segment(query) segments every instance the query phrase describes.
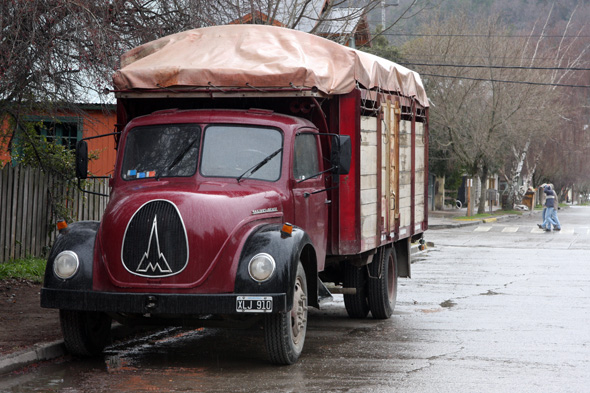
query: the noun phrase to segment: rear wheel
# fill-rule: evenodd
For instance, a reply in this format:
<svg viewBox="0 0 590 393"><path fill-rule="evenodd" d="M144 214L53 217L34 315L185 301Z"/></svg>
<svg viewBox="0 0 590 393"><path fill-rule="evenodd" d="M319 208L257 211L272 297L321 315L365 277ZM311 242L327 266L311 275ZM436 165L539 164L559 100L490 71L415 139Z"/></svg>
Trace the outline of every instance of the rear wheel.
<svg viewBox="0 0 590 393"><path fill-rule="evenodd" d="M395 307L397 292L397 282L396 259L395 250L389 247L385 248L382 247L378 252L375 259L369 266L369 278L368 293L369 307L374 318L379 319L388 319L392 314Z"/></svg>
<svg viewBox="0 0 590 393"><path fill-rule="evenodd" d="M299 262L294 286L293 305L291 311L284 313L272 314L265 316L265 341L267 349L271 362L277 364L292 364L297 361L302 351L305 339L307 324L308 308L307 285L305 272L301 262Z"/></svg>
<svg viewBox="0 0 590 393"><path fill-rule="evenodd" d="M85 357L98 355L110 343L111 337L111 325L112 321L110 317L104 313L98 312L72 311L64 310L60 310L60 319L63 337L66 348L73 355Z"/></svg>
<svg viewBox="0 0 590 393"><path fill-rule="evenodd" d="M344 299L345 307L349 317L354 318L361 319L366 317L370 311L367 296L367 266L358 267L346 262L344 272L344 288L355 288L357 292L353 295L344 294Z"/></svg>

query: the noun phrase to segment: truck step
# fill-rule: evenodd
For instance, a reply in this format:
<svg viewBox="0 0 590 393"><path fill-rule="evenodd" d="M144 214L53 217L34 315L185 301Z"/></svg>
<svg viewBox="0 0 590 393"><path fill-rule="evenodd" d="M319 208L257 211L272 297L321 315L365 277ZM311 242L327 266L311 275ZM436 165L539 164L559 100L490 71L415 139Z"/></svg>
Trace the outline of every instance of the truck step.
<svg viewBox="0 0 590 393"><path fill-rule="evenodd" d="M331 292L330 291L322 281L318 278L318 303L321 305L325 303L333 300L333 297Z"/></svg>

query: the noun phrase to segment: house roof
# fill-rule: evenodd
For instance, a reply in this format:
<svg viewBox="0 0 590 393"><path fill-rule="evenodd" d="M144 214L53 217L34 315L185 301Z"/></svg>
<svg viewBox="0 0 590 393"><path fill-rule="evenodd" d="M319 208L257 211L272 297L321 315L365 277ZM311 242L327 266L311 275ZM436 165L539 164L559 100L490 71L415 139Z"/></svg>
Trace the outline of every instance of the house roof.
<svg viewBox="0 0 590 393"><path fill-rule="evenodd" d="M276 26L291 27L299 31L311 32L317 24L321 17L327 7L328 0L284 0L263 4L266 2L258 3L254 8L249 0L237 0L236 7L225 10L227 14L225 15L226 21L230 24L262 23L266 24L270 23Z"/></svg>
<svg viewBox="0 0 590 393"><path fill-rule="evenodd" d="M354 47L360 45L369 43L370 30L365 12L362 8L352 8L333 8L322 18L316 31L316 34L330 38L342 44ZM349 45L350 40L354 41Z"/></svg>
<svg viewBox="0 0 590 393"><path fill-rule="evenodd" d="M325 9L326 9L328 0L310 0L305 7L305 11L299 22L295 27L295 29L306 32L311 32L321 19ZM290 7L287 7L288 10Z"/></svg>
<svg viewBox="0 0 590 393"><path fill-rule="evenodd" d="M429 106L420 75L395 63L336 43L318 36L285 28L263 25L226 25L191 30L161 38L138 47L124 54L121 59L121 69L114 74L113 81L117 90L140 89L158 89L174 87L245 87L249 85L262 88L300 87L311 88L315 87L325 94L344 94L353 90L358 84L368 89L376 88L408 97L415 97L422 106Z"/></svg>
<svg viewBox="0 0 590 393"><path fill-rule="evenodd" d="M353 34L363 15L363 10L360 8L332 8L321 22L318 31L319 34Z"/></svg>

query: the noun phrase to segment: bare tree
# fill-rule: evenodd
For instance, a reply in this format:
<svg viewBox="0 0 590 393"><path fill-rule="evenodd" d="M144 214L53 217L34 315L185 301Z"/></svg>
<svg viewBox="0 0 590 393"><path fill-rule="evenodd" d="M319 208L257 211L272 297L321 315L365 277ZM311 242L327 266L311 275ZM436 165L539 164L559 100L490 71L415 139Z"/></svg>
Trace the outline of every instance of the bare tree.
<svg viewBox="0 0 590 393"><path fill-rule="evenodd" d="M118 65L120 55L131 48L160 37L193 28L231 23L256 23L275 24L319 34L335 39L355 32L351 26L378 4L377 0L365 1L354 8L345 0L223 0L214 2L202 0L112 0L103 2L90 0L7 0L0 3L0 118L10 117L12 127L0 135L9 145L16 133L21 133L26 140L28 136L21 115L40 111L50 114L63 109L78 110L77 103L101 103L109 99L100 93L111 85L111 78Z"/></svg>
<svg viewBox="0 0 590 393"><path fill-rule="evenodd" d="M522 55L523 43L516 39L507 38L508 33L498 15L476 21L464 14L451 17L442 22L431 24L425 31L429 38L413 41L408 46L415 55L420 55L439 65L422 69L431 102L431 140L434 149L442 150L471 176L478 176L481 183L481 196L477 212L484 213L487 176L496 172L503 166L506 151L522 151L523 135L533 134L540 136L547 131L547 121L556 117L550 113L558 111L558 107L549 104L556 101L548 98L551 92L545 87L525 83L532 75L514 68ZM458 67L448 67L454 63ZM517 83L505 83L510 80Z"/></svg>
<svg viewBox="0 0 590 393"><path fill-rule="evenodd" d="M572 139L570 134L579 135L584 128L579 119L585 117L580 101L567 100L573 94L572 89L557 85L567 85L570 81L572 86L586 83L575 70L583 67L590 62L590 46L584 38L584 33L587 29L585 20L589 10L575 5L569 14L561 14L558 19L562 19L563 23L555 22L553 5L545 17L533 26L525 43L521 65L537 68L545 68L546 71L529 71L529 76L534 76L533 80L549 84L544 88L545 93L537 98L540 108L549 107L554 110L544 113L543 127L546 131L541 134L524 129L524 133L520 139L521 143L513 146L511 157L501 169L501 173L508 182L511 201L519 200L524 188L534 185L533 178L535 174L545 181L550 180L561 188L566 188L589 177L582 171L574 169L584 162L588 148L580 137Z"/></svg>

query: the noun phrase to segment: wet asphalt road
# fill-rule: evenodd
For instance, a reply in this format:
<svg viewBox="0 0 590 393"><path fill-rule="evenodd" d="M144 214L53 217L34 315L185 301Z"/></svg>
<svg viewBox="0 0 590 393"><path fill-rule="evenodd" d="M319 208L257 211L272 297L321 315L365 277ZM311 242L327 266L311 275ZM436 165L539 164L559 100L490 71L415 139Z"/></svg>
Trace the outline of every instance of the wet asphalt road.
<svg viewBox="0 0 590 393"><path fill-rule="evenodd" d="M415 258L411 280L399 279L397 310L390 321L354 320L347 318L341 296L320 311L312 310L303 356L294 366L278 367L267 364L261 329L238 331L207 329L185 331L173 330L109 347L102 358L93 360L62 359L0 378L0 392L50 391L71 392L125 391L134 392L168 391L213 392L585 392L590 391L590 207L563 209L558 213L563 226L561 233L544 233L535 228L540 215L461 228L428 231L426 239L436 245Z"/></svg>

